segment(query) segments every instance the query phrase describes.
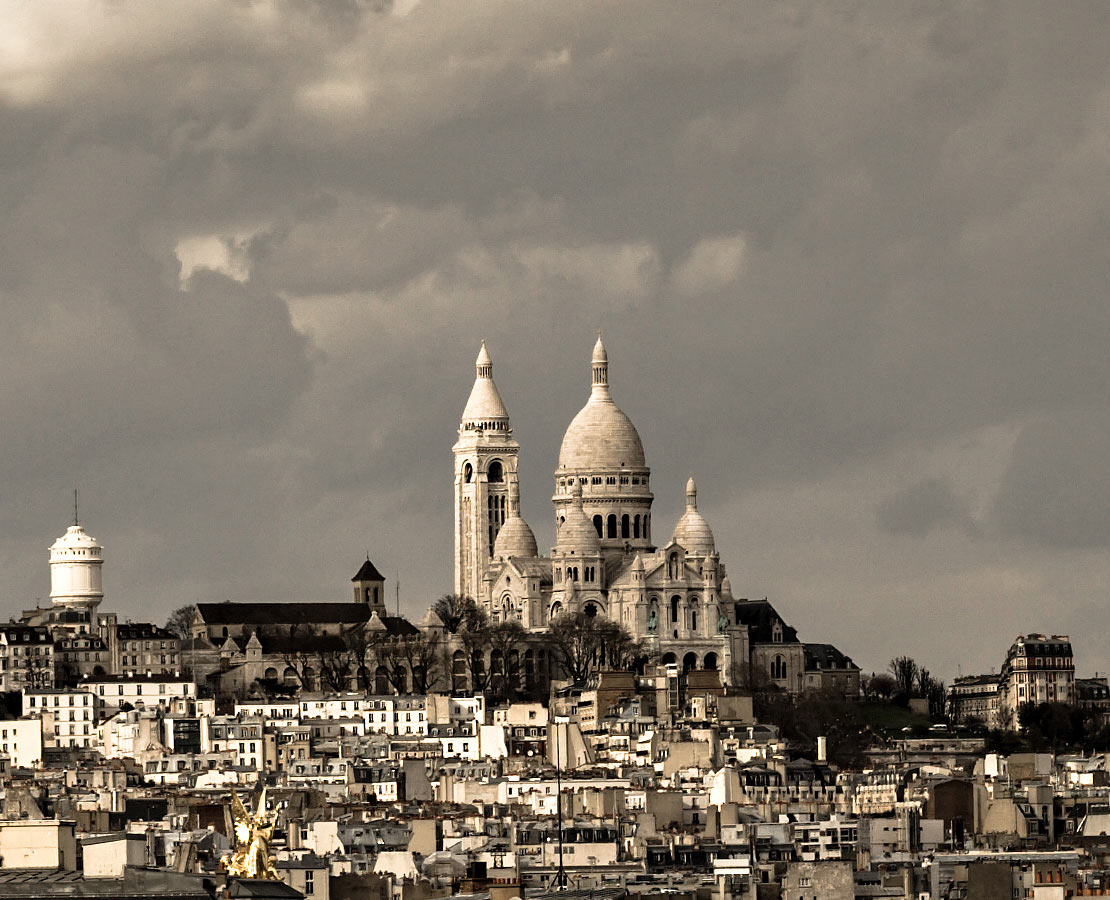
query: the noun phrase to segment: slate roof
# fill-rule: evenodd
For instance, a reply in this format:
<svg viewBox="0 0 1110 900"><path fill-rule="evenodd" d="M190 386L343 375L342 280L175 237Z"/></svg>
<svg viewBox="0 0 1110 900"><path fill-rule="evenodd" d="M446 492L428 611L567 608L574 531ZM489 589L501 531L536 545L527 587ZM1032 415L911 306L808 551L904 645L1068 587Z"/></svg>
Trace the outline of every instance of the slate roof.
<svg viewBox="0 0 1110 900"><path fill-rule="evenodd" d="M808 643L804 645L805 666L806 670L835 670L858 669L855 663L848 657L831 644L815 643Z"/></svg>
<svg viewBox="0 0 1110 900"><path fill-rule="evenodd" d="M384 577L377 569L368 557L353 578L351 582L372 581L385 581Z"/></svg>
<svg viewBox="0 0 1110 900"><path fill-rule="evenodd" d="M522 574L528 577L538 577L542 583L551 584L553 579L552 572L552 559L542 557L532 558L520 557L510 557L512 564Z"/></svg>
<svg viewBox="0 0 1110 900"><path fill-rule="evenodd" d="M773 625L776 620L782 623L782 643L798 643L797 631L788 625L766 599L757 601L741 601L736 603L735 607L738 624L748 626L751 643L773 643Z"/></svg>
<svg viewBox="0 0 1110 900"><path fill-rule="evenodd" d="M177 635L163 628L151 623L125 623L116 626L117 636L120 640L143 639L179 640Z"/></svg>
<svg viewBox="0 0 1110 900"><path fill-rule="evenodd" d="M368 618L370 611L364 604L348 601L344 602L312 602L200 603L195 606L206 625L258 625L328 623L351 624L365 622Z"/></svg>

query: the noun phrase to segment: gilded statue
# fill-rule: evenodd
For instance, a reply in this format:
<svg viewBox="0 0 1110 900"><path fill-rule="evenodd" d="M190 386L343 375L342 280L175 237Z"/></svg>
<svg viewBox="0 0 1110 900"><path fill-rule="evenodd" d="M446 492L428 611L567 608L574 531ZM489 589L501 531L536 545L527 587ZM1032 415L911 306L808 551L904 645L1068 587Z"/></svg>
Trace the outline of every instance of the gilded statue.
<svg viewBox="0 0 1110 900"><path fill-rule="evenodd" d="M266 790L264 786L253 815L246 809L235 790L231 790L231 809L234 821L234 851L224 858L228 875L243 878L282 880L274 868L274 857L269 854L269 845L274 829L274 821L266 815Z"/></svg>

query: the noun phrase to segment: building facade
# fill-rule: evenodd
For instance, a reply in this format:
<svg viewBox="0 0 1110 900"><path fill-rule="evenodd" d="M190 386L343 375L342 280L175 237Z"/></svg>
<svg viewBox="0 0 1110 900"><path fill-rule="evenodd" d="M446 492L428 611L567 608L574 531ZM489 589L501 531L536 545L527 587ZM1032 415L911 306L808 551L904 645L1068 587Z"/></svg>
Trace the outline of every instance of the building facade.
<svg viewBox="0 0 1110 900"><path fill-rule="evenodd" d="M1055 703L1072 704L1076 702L1075 669L1071 643L1067 635L1033 634L1018 637L1010 648L1001 672L999 694L999 716L1001 725L1012 727L1018 724L1018 711L1024 703Z"/></svg>

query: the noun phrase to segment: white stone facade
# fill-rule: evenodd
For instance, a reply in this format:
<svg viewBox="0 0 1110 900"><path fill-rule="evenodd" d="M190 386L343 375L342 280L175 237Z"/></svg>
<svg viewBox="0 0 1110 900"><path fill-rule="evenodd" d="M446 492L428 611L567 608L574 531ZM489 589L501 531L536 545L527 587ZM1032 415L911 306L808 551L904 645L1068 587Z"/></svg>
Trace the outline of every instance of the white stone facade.
<svg viewBox="0 0 1110 900"><path fill-rule="evenodd" d="M736 623L730 585L707 522L697 509L697 492L692 478L686 486L686 509L669 540L658 542L653 538L651 475L640 438L630 418L614 403L609 386L607 353L599 337L591 358L591 389L588 401L566 429L555 470L553 501L557 539L549 555L540 555L531 529L520 516L518 470L519 445L513 437L508 412L493 381L491 360L484 342L477 361L477 376L460 423L458 442L454 445L455 495L455 591L478 599L494 621L517 619L528 631L544 631L560 613L580 611L619 622L635 637L652 643L661 661L690 669L718 669L727 682L735 664L748 661L747 629Z"/></svg>

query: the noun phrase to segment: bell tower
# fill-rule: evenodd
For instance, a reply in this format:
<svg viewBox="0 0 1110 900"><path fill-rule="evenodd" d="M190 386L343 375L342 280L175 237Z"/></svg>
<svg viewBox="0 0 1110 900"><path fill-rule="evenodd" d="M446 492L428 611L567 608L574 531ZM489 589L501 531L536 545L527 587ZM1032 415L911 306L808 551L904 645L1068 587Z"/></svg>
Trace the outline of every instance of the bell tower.
<svg viewBox="0 0 1110 900"><path fill-rule="evenodd" d="M491 560L497 533L509 514L509 484L517 485L519 444L513 438L508 414L493 379L491 358L483 340L476 362L476 377L461 418L458 439L453 448L454 460L455 539L454 556L454 592L480 600L482 577Z"/></svg>

